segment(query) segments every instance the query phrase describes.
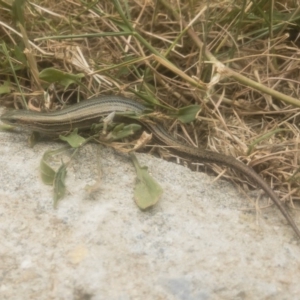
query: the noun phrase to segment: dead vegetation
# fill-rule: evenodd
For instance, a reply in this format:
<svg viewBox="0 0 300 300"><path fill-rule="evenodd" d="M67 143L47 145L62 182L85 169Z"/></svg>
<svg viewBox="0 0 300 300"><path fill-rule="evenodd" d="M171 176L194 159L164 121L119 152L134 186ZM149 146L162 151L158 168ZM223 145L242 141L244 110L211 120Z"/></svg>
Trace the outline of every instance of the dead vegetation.
<svg viewBox="0 0 300 300"><path fill-rule="evenodd" d="M10 2L0 1L1 64L0 79L1 105L19 107L26 106L24 101L36 109L44 107L53 109L65 102L69 103L99 95L119 94L146 102L168 115L182 107L198 103L201 109L197 119L191 124L182 125L175 121L168 123L172 134L185 136L189 135L195 144L210 150L234 156L253 167L276 190L280 192L280 197L293 205L293 200L299 200L299 116L300 112L299 87L299 8L296 2L289 1L284 4L267 1L250 2L234 1L205 2L192 0L186 1L133 1L77 1L33 1L25 3L22 10L20 2L11 6ZM54 68L70 74L84 73L79 85L74 82L66 84L56 79L43 82L38 74L46 68ZM215 171L220 172L221 167L213 166Z"/></svg>

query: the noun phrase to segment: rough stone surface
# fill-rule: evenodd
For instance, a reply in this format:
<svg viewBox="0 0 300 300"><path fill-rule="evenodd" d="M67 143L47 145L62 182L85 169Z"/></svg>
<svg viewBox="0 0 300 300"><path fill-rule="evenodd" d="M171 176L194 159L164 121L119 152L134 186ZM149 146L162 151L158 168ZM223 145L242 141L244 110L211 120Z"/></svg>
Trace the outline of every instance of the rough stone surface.
<svg viewBox="0 0 300 300"><path fill-rule="evenodd" d="M249 202L244 195L229 183L200 173L192 172L187 168L143 154L137 154L140 164L147 165L153 177L160 183L164 190L163 196L157 205L149 211L143 212L138 209L133 200L133 192L135 181L135 171L128 157L111 149L95 145L88 145L80 151L68 169L66 197L59 203L57 210L53 208L52 188L42 184L39 173L39 163L45 150L61 148L62 144L51 142L38 143L33 149L27 146L26 134L1 132L0 161L0 236L0 299L156 299L299 299L300 289L300 245L294 233L274 206L261 210L259 214L254 210L249 210ZM98 190L90 193L84 187L98 183ZM292 211L294 217L299 225L300 212ZM63 159L67 162L67 155L57 156L57 164Z"/></svg>

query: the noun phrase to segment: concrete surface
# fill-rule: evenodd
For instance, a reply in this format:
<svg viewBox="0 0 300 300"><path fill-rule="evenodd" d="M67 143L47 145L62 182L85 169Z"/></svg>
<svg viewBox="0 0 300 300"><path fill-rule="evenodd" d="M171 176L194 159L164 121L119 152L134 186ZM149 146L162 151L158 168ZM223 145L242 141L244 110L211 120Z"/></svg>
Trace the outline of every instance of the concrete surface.
<svg viewBox="0 0 300 300"><path fill-rule="evenodd" d="M156 207L146 212L139 211L133 200L133 190L135 179L134 168L126 155L119 154L112 149L88 144L79 154L68 170L67 193L56 209L52 209L52 187L43 185L39 177L39 162L45 150L58 148L63 145L51 141L40 143L32 149L28 147L26 134L0 132L0 182L0 232L1 236L0 253L0 299L145 299L299 299L300 287L300 244L292 230L274 206L257 213L250 209L249 201L228 182L220 180L213 182L214 178L202 173L192 172L187 168L143 154L138 154L139 161L148 167L153 176L163 186L164 194ZM85 189L86 184L93 184L97 175L97 160L100 164L101 180L98 190L90 194ZM299 225L300 213L293 210L292 214ZM254 201L256 193L251 192Z"/></svg>

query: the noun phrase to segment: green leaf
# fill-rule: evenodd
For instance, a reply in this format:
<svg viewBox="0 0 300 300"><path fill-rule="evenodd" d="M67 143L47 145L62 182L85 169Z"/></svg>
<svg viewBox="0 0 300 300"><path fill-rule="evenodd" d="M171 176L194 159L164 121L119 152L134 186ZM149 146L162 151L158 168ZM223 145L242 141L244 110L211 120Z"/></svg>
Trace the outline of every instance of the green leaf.
<svg viewBox="0 0 300 300"><path fill-rule="evenodd" d="M53 192L54 192L53 197L54 201L53 202L54 207L56 207L58 203L58 201L62 199L65 193L65 180L67 172L67 167L69 164L69 162L65 164L62 161L62 165L59 168L57 172L54 171L47 162L47 160L53 156L61 153L65 151L71 147L69 146L65 146L61 148L54 150L50 150L45 152L40 163L40 167L41 177L44 184L52 185L54 189ZM76 148L75 151L77 150Z"/></svg>
<svg viewBox="0 0 300 300"><path fill-rule="evenodd" d="M54 201L53 205L55 209L56 208L59 200L60 200L64 197L66 188L65 187L65 180L67 172L66 167L66 166L62 161L62 164L56 173L54 179L53 183L54 187Z"/></svg>
<svg viewBox="0 0 300 300"><path fill-rule="evenodd" d="M37 144L40 139L40 137L41 137L39 132L37 132L33 131L33 133L32 131L28 139L28 143L30 148L32 148Z"/></svg>
<svg viewBox="0 0 300 300"><path fill-rule="evenodd" d="M85 143L86 139L79 135L78 134L78 130L76 127L72 133L67 136L65 136L59 135L59 138L64 141L65 141L73 148L77 148L81 146L81 145Z"/></svg>
<svg viewBox="0 0 300 300"><path fill-rule="evenodd" d="M123 124L119 124L113 129L114 130L107 135L107 140L110 141L114 141L125 138L134 134L141 129L142 126L138 124L131 124L123 126L125 125Z"/></svg>
<svg viewBox="0 0 300 300"><path fill-rule="evenodd" d="M78 84L79 83L81 78L85 76L82 72L76 75L71 74L58 70L54 68L48 68L43 70L42 70L39 75L40 79L50 83L58 82L58 83L67 88L70 84L74 83Z"/></svg>
<svg viewBox="0 0 300 300"><path fill-rule="evenodd" d="M5 82L1 85L0 86L0 95L2 94L6 94L10 93L11 89L11 85L9 81L3 81Z"/></svg>
<svg viewBox="0 0 300 300"><path fill-rule="evenodd" d="M189 123L195 120L201 108L199 105L191 105L179 109L176 114L173 114L171 115L175 117L183 123Z"/></svg>
<svg viewBox="0 0 300 300"><path fill-rule="evenodd" d="M15 45L13 50L14 56L14 58L18 60L25 66L27 66L27 59L25 53L24 55L24 51L23 47L19 46L20 45ZM18 67L20 67L19 65Z"/></svg>
<svg viewBox="0 0 300 300"><path fill-rule="evenodd" d="M27 0L15 0L12 5L12 12L14 19L15 22L20 22L23 26L24 24L24 5L26 1Z"/></svg>
<svg viewBox="0 0 300 300"><path fill-rule="evenodd" d="M129 153L137 173L137 181L134 192L134 197L135 201L139 208L143 210L148 208L156 204L161 196L163 192L162 187L152 178L148 172L148 168L145 166L140 166L140 165L136 157L133 153Z"/></svg>
<svg viewBox="0 0 300 300"><path fill-rule="evenodd" d="M53 185L54 180L56 172L53 169L47 162L48 159L57 154L61 153L71 148L68 146L66 146L62 147L62 148L54 150L49 150L45 152L40 162L40 170L41 176L43 183L49 185Z"/></svg>
<svg viewBox="0 0 300 300"><path fill-rule="evenodd" d="M43 156L40 163L40 170L41 176L43 183L49 185L53 185L54 180L55 176L55 172L46 161L49 157L50 156L52 151L46 151Z"/></svg>

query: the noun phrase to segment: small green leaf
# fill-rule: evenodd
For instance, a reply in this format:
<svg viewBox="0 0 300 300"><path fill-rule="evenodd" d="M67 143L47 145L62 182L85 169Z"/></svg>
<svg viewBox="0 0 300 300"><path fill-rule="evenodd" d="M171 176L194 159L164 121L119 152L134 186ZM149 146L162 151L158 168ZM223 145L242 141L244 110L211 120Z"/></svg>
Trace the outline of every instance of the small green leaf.
<svg viewBox="0 0 300 300"><path fill-rule="evenodd" d="M61 148L54 150L49 150L45 152L40 162L40 170L41 176L43 183L49 185L53 185L54 180L56 172L50 166L47 162L48 159L57 154L61 153L71 148L69 147L71 146L65 146Z"/></svg>
<svg viewBox="0 0 300 300"><path fill-rule="evenodd" d="M29 147L32 148L37 144L40 139L40 134L39 132L35 132L33 131L29 137L28 140Z"/></svg>
<svg viewBox="0 0 300 300"><path fill-rule="evenodd" d="M70 84L74 83L78 84L81 78L85 76L82 72L76 75L71 74L52 68L48 68L43 70L42 70L39 75L40 79L50 83L58 82L58 83L67 88Z"/></svg>
<svg viewBox="0 0 300 300"><path fill-rule="evenodd" d="M163 192L162 188L156 181L156 180L151 177L147 170L148 168L145 166L140 166L140 165L136 157L133 153L129 153L137 173L137 181L134 192L134 197L135 201L139 208L143 210L148 208L156 204L161 196Z"/></svg>
<svg viewBox="0 0 300 300"><path fill-rule="evenodd" d="M114 141L125 138L134 134L141 129L141 125L137 124L131 124L123 126L125 125L123 124L118 124L113 130L112 132L107 135L107 140L112 141Z"/></svg>
<svg viewBox="0 0 300 300"><path fill-rule="evenodd" d="M66 167L66 166L62 161L62 164L56 173L54 179L53 183L54 187L54 201L53 205L55 209L56 208L59 200L60 200L64 197L65 193L65 180L67 172Z"/></svg>
<svg viewBox="0 0 300 300"><path fill-rule="evenodd" d="M66 169L69 164L69 162L65 164L62 161L62 165L59 168L57 172L54 171L47 162L47 160L53 156L61 153L65 151L71 147L69 146L65 146L61 148L54 150L50 150L45 152L40 163L40 167L41 177L44 184L52 185L54 188L53 192L54 192L53 198L54 200L54 207L56 207L59 200L62 199L65 193L65 178L67 173ZM75 151L77 150L76 148Z"/></svg>
<svg viewBox="0 0 300 300"><path fill-rule="evenodd" d="M14 54L15 59L19 60L24 66L27 66L27 59L25 54L24 53L24 49L20 48L22 47L18 45L15 45L14 48L13 52Z"/></svg>
<svg viewBox="0 0 300 300"><path fill-rule="evenodd" d="M199 105L191 105L179 109L176 114L171 114L183 123L189 123L195 120L201 108Z"/></svg>
<svg viewBox="0 0 300 300"><path fill-rule="evenodd" d="M46 161L50 155L50 152L52 151L48 151L46 152L45 152L41 160L40 165L40 170L41 176L43 183L49 185L53 185L54 180L55 176L55 172L49 165Z"/></svg>
<svg viewBox="0 0 300 300"><path fill-rule="evenodd" d="M60 135L59 138L64 141L65 141L73 148L77 148L81 146L81 145L85 143L86 139L79 135L78 134L78 130L76 127L72 133L67 136L64 136Z"/></svg>
<svg viewBox="0 0 300 300"><path fill-rule="evenodd" d="M2 94L6 94L10 93L11 89L11 85L9 81L3 81L5 82L1 85L0 86L0 95Z"/></svg>
<svg viewBox="0 0 300 300"><path fill-rule="evenodd" d="M15 0L12 5L12 12L15 22L20 22L23 26L24 24L24 4L26 0Z"/></svg>

